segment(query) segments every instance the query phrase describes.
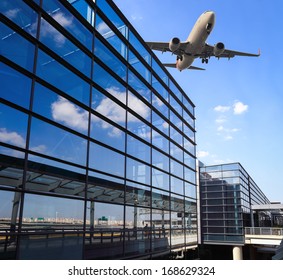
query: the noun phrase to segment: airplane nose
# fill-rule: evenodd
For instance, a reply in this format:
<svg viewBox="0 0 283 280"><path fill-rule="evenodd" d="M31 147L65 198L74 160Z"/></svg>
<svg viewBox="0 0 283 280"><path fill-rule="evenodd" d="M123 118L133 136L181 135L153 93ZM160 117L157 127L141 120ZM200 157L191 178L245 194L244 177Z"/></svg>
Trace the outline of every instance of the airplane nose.
<svg viewBox="0 0 283 280"><path fill-rule="evenodd" d="M210 12L209 18L209 22L213 23L214 25L215 19L215 13L214 12Z"/></svg>

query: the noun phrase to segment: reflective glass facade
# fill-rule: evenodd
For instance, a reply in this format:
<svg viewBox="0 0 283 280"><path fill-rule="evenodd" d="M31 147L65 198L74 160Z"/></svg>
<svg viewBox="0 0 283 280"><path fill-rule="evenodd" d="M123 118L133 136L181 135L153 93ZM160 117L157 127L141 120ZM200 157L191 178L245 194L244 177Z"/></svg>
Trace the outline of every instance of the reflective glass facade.
<svg viewBox="0 0 283 280"><path fill-rule="evenodd" d="M252 223L257 223L256 218L252 216L251 205L265 204L269 204L270 202L243 167L238 163L200 167L200 192L201 214L201 235L203 244L222 244L226 243L233 244L244 244L244 228L253 226Z"/></svg>
<svg viewBox="0 0 283 280"><path fill-rule="evenodd" d="M112 1L100 0L1 0L0 5L0 85L0 259L114 259L148 257L190 247L197 244L196 221L196 199L194 105L150 50Z"/></svg>

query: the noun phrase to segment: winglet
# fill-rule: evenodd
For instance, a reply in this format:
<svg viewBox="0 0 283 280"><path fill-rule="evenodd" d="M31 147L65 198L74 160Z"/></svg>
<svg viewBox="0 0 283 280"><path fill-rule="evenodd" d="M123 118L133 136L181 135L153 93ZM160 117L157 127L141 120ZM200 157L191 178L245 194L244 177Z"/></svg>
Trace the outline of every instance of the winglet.
<svg viewBox="0 0 283 280"><path fill-rule="evenodd" d="M259 47L258 54L259 57L261 55L261 51Z"/></svg>

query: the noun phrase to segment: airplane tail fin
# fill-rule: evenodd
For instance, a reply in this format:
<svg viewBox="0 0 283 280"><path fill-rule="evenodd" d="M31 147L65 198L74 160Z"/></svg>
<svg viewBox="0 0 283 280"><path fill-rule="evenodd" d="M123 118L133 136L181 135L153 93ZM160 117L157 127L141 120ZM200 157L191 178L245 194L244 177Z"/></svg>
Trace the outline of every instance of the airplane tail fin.
<svg viewBox="0 0 283 280"><path fill-rule="evenodd" d="M164 63L163 65L166 67L176 68L176 63ZM204 68L194 67L196 66L191 66L187 69L192 70L206 70Z"/></svg>

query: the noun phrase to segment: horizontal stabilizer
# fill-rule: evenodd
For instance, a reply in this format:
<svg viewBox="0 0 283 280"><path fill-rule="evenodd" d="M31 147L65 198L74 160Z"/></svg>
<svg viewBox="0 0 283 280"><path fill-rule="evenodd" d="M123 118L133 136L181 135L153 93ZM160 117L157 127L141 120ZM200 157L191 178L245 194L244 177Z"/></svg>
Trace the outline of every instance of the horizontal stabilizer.
<svg viewBox="0 0 283 280"><path fill-rule="evenodd" d="M163 65L166 67L176 68L176 63L164 63ZM194 70L206 70L204 68L194 67L196 66L191 66L187 69Z"/></svg>

